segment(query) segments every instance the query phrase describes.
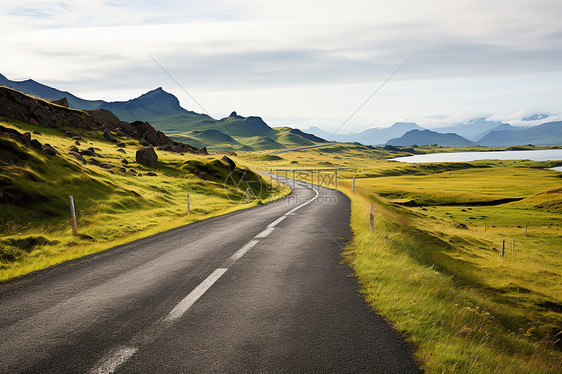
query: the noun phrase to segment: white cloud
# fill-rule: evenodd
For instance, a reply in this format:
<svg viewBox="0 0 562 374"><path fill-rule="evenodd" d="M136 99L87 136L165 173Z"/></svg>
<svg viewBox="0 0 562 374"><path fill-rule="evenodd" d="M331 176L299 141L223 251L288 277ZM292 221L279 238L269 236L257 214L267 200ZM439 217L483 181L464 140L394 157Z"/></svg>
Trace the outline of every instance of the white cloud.
<svg viewBox="0 0 562 374"><path fill-rule="evenodd" d="M562 111L554 98L561 97L562 65L562 27L559 21L562 3L555 1L454 0L446 2L403 0L393 2L365 0L329 1L272 1L242 0L165 2L92 0L88 2L3 0L0 12L1 51L0 72L11 78L33 78L89 98L130 98L158 86L165 86L194 110L182 93L148 56L147 51L191 92L219 113L230 113L232 103L252 114L260 114L278 124L297 119L334 126L350 114L413 51L417 55L351 122L349 126L366 127L407 119L429 122L451 120L460 113L468 114L513 111L523 107L535 106L543 111Z"/></svg>

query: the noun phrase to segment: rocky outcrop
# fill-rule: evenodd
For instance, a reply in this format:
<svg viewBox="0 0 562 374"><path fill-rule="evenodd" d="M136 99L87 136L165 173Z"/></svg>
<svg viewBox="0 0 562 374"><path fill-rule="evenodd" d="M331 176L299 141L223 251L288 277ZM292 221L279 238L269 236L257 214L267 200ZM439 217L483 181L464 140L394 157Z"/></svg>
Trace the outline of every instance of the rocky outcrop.
<svg viewBox="0 0 562 374"><path fill-rule="evenodd" d="M136 151L136 159L137 163L147 166L153 165L157 163L158 159L158 157L153 147L144 147Z"/></svg>
<svg viewBox="0 0 562 374"><path fill-rule="evenodd" d="M63 98L56 100L52 100L50 101L53 105L54 104L65 107L69 107L68 101L66 97L63 97Z"/></svg>
<svg viewBox="0 0 562 374"><path fill-rule="evenodd" d="M21 133L14 129L8 128L0 125L0 137L11 139L22 145L26 147L35 149L49 155L56 155L57 151L53 147L48 144L42 144L35 139L31 139L31 133L29 132Z"/></svg>
<svg viewBox="0 0 562 374"><path fill-rule="evenodd" d="M89 111L84 111L69 109L59 105L54 105L46 101L26 95L18 91L5 87L0 87L0 116L16 120L54 128L66 128L96 130L101 131L108 140L115 141L112 132L120 136L132 138L150 146L158 146L167 151L182 153L209 154L205 148L199 149L188 144L174 141L163 133L154 129L148 122L137 121L132 123L122 121L108 110L101 109ZM69 137L76 138L78 134L71 130L67 131Z"/></svg>
<svg viewBox="0 0 562 374"><path fill-rule="evenodd" d="M69 127L94 130L98 128L99 124L92 119L87 113L54 105L46 101L28 96L20 92L4 87L0 87L0 115L12 119L24 122L39 124L46 127Z"/></svg>

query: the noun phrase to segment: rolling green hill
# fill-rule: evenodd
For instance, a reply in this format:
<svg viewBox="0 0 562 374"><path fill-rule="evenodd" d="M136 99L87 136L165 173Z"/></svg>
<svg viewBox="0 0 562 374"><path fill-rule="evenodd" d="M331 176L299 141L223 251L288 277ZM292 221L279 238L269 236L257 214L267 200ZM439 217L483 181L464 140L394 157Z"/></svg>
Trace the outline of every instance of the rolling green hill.
<svg viewBox="0 0 562 374"><path fill-rule="evenodd" d="M213 151L242 151L280 149L298 146L305 146L325 142L322 138L288 127L272 128L265 123L262 118L255 116L243 117L232 111L230 116L220 119L215 119L206 114L202 114L184 109L175 96L165 91L160 87L150 91L136 98L126 101L106 102L102 100L93 101L80 99L68 92L56 89L31 80L19 82L11 81L0 74L0 85L4 85L28 94L49 99L60 99L66 96L70 108L91 110L98 109L104 109L110 111L121 120L129 122L142 121L148 121L155 129L163 132L175 140L184 142L199 147L206 147Z"/></svg>

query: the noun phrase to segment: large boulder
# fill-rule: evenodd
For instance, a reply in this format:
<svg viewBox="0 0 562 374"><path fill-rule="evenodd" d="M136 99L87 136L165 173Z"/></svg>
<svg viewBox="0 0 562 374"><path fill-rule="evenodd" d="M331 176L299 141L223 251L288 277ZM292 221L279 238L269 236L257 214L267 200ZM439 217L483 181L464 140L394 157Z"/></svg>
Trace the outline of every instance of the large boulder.
<svg viewBox="0 0 562 374"><path fill-rule="evenodd" d="M110 130L106 128L103 132L103 136L109 141L112 142L116 142L116 141L113 136Z"/></svg>
<svg viewBox="0 0 562 374"><path fill-rule="evenodd" d="M222 158L222 162L223 161L228 164L231 171L234 171L236 167L236 165L234 161L227 156L225 154Z"/></svg>
<svg viewBox="0 0 562 374"><path fill-rule="evenodd" d="M137 163L147 166L153 165L157 163L158 159L158 157L153 147L144 147L136 151L136 159Z"/></svg>

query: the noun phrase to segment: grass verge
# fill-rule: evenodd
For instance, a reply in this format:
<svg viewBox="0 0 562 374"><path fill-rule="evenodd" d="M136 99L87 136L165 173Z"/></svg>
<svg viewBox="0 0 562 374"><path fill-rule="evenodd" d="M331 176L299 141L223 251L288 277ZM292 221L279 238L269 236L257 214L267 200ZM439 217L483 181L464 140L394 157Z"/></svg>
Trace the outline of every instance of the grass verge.
<svg viewBox="0 0 562 374"><path fill-rule="evenodd" d="M376 192L384 189L380 180L374 179L368 183L362 179L363 187L352 194L349 181L341 182L341 188L352 200L352 228L355 236L345 255L357 275L367 302L417 346L416 358L423 368L429 373L559 373L562 369L562 356L559 343L562 318L560 314L560 235L548 220L542 226L535 222L532 235L525 237L523 229L514 225L515 217L526 212L515 207L506 215L496 214L498 207L477 208L485 210L489 220L494 220L494 227L484 233L483 227L470 225L468 229L459 227L459 218L453 221L443 210L451 211L451 207L437 207L433 211L397 206L378 196ZM510 240L504 259L499 255L500 239L515 237L518 245L515 255L511 254ZM375 205L375 229L371 234L368 216L370 203ZM560 224L560 215L546 213L556 224ZM414 185L423 186L418 179ZM464 207L456 207L460 214ZM542 214L540 222L545 222Z"/></svg>

